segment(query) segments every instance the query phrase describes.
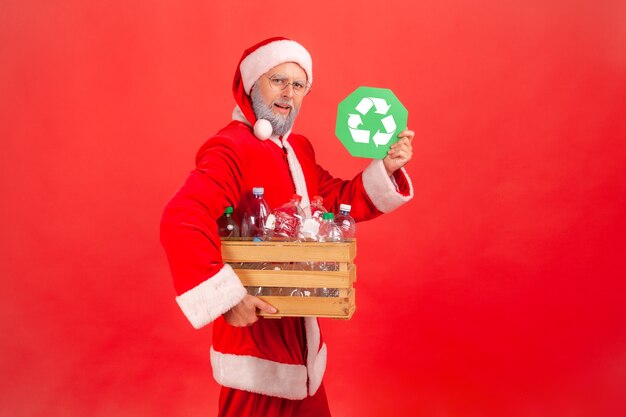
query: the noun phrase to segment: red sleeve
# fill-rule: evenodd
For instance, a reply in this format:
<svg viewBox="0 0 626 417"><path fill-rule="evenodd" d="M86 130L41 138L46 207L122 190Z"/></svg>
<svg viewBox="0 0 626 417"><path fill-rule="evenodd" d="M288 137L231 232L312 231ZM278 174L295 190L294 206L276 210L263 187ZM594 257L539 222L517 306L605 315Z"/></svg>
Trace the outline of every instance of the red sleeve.
<svg viewBox="0 0 626 417"><path fill-rule="evenodd" d="M361 172L349 181L334 177L327 171L317 164L318 189L320 194L324 200L324 206L331 212L338 213L340 204L350 204L352 208L350 214L357 222L370 220L382 214L371 201L365 190Z"/></svg>
<svg viewBox="0 0 626 417"><path fill-rule="evenodd" d="M242 162L241 155L235 143L229 139L217 137L208 141L199 151L196 161L196 169L191 172L184 184L168 203L164 211L161 222L161 241L168 258L179 305L194 327L201 327L209 323L238 303L245 295L245 289L231 268L222 262L220 241L217 231L216 220L228 205L235 206L241 193Z"/></svg>
<svg viewBox="0 0 626 417"><path fill-rule="evenodd" d="M341 180L333 177L317 164L318 189L320 194L324 199L326 208L336 213L339 211L339 205L343 203L352 205L350 214L357 221L361 221L373 219L383 213L387 213L392 211L409 201L413 196L413 188L409 177L405 170L401 169L395 172L392 178L387 175L382 160L373 160L369 166L350 181Z"/></svg>

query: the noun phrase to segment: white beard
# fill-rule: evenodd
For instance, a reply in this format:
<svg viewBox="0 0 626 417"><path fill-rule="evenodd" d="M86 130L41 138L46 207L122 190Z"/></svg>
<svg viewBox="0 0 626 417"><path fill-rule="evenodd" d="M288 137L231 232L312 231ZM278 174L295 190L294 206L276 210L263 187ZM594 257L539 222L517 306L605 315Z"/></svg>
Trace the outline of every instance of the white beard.
<svg viewBox="0 0 626 417"><path fill-rule="evenodd" d="M274 100L271 104L266 104L261 96L257 81L253 86L251 98L254 112L257 119L265 119L269 121L275 135L282 136L291 130L292 127L298 112L294 105L292 100ZM286 116L284 116L274 113L272 109L275 103L292 105L290 113Z"/></svg>

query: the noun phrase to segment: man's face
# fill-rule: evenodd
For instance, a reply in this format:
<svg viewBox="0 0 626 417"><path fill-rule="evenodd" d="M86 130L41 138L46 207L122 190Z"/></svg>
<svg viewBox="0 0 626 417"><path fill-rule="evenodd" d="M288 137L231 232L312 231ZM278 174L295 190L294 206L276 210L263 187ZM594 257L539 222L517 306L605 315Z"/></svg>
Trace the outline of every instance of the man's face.
<svg viewBox="0 0 626 417"><path fill-rule="evenodd" d="M304 94L298 95L294 92L294 86L290 83L283 89L276 87L276 83L272 83L271 78L280 78L289 83L297 82L300 85L307 82L306 73L298 64L291 62L287 62L274 67L259 78L253 87L251 94L254 110L257 118L263 118L269 120L272 125L274 133L278 135L283 135L290 130L304 98Z"/></svg>

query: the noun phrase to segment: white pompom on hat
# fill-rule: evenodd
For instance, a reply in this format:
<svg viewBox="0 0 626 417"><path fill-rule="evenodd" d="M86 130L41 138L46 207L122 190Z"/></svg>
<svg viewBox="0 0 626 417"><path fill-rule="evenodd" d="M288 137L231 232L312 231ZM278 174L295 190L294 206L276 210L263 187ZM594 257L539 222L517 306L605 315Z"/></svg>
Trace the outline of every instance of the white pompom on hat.
<svg viewBox="0 0 626 417"><path fill-rule="evenodd" d="M304 47L295 41L281 37L273 37L265 40L245 50L238 65L233 82L233 94L240 110L253 127L255 136L260 139L266 139L271 136L272 130L268 120L257 120L253 110L250 94L251 88L258 79L272 68L286 62L294 62L301 66L307 75L307 81L312 85L312 60L310 55Z"/></svg>

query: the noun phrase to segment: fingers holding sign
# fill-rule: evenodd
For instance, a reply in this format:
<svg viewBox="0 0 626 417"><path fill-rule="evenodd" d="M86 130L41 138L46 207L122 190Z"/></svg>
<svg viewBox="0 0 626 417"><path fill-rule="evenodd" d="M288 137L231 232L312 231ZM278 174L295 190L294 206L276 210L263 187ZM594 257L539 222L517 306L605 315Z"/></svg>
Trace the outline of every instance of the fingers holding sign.
<svg viewBox="0 0 626 417"><path fill-rule="evenodd" d="M406 129L398 135L399 140L390 146L387 156L382 160L388 175L391 176L396 171L406 165L412 159L412 147L411 143L415 135L415 133L411 130Z"/></svg>

